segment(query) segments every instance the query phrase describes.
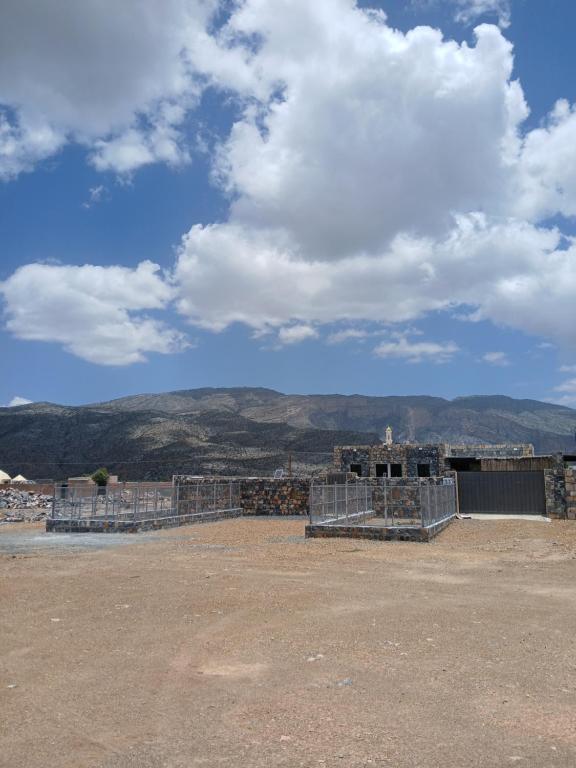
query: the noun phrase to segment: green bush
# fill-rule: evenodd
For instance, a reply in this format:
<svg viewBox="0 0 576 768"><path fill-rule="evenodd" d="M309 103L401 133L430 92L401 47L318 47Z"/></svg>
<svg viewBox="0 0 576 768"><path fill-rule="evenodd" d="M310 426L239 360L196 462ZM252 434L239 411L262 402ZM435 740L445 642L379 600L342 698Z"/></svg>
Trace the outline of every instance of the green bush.
<svg viewBox="0 0 576 768"><path fill-rule="evenodd" d="M91 479L99 486L106 486L109 478L109 471L105 468L100 468L91 475Z"/></svg>

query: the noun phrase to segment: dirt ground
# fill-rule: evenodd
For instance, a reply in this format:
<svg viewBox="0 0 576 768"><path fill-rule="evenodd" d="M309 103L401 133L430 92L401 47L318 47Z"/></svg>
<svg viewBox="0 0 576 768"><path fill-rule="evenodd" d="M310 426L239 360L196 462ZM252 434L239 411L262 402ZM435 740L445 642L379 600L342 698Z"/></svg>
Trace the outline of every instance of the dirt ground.
<svg viewBox="0 0 576 768"><path fill-rule="evenodd" d="M513 765L540 768L575 768L576 756L576 523L458 520L431 544L387 543L346 540L304 540L302 520L242 519L130 537L117 547L114 540L69 549L63 536L52 546L37 548L34 542L43 540L40 524L3 526L0 534L0 678L0 766L10 768L189 768L195 766L272 767L392 766L396 768L500 768Z"/></svg>

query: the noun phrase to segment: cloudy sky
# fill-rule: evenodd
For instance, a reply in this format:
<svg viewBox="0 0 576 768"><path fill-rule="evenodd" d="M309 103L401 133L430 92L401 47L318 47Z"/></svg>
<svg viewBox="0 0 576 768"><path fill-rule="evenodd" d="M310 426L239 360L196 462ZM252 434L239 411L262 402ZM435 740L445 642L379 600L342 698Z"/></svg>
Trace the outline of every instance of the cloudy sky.
<svg viewBox="0 0 576 768"><path fill-rule="evenodd" d="M576 6L569 0L234 0L3 0L0 12L0 200L1 404L45 400L78 404L138 392L209 386L267 386L290 392L456 395L498 393L576 404L576 51L572 43Z"/></svg>

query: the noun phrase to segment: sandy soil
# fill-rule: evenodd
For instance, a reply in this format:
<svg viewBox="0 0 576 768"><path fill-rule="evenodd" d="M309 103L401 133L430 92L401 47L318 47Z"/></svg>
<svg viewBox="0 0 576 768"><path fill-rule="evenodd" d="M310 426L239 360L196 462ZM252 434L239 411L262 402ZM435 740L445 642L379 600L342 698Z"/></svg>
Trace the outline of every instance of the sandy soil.
<svg viewBox="0 0 576 768"><path fill-rule="evenodd" d="M433 544L383 543L348 540L304 540L302 520L243 519L130 537L130 544L66 549L65 542L35 550L38 524L0 528L2 542L29 536L28 545L0 555L0 766L10 768L188 768L192 766L276 767L389 766L396 768L500 768L514 765L538 768L573 768L576 764L576 524L471 520L454 522Z"/></svg>

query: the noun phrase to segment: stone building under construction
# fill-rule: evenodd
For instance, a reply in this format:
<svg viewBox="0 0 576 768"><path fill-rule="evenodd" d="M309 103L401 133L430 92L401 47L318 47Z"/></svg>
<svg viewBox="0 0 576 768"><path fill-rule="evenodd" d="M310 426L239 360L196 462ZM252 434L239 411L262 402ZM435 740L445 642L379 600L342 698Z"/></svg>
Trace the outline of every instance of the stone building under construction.
<svg viewBox="0 0 576 768"><path fill-rule="evenodd" d="M341 473L353 473L360 478L401 478L417 480L432 477L456 477L459 508L462 513L534 514L557 518L576 519L576 456L563 454L536 456L532 444L440 444L393 443L389 432L386 444L337 446L334 450L333 469Z"/></svg>
<svg viewBox="0 0 576 768"><path fill-rule="evenodd" d="M451 470L481 470L481 461L487 459L534 459L534 447L530 444L470 445L399 443L389 443L377 445L336 446L334 450L334 469L341 472L354 472L360 477L387 477L391 478L440 476Z"/></svg>

